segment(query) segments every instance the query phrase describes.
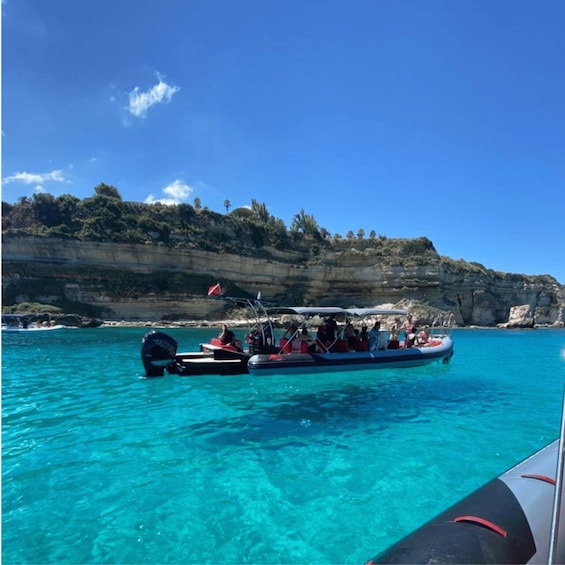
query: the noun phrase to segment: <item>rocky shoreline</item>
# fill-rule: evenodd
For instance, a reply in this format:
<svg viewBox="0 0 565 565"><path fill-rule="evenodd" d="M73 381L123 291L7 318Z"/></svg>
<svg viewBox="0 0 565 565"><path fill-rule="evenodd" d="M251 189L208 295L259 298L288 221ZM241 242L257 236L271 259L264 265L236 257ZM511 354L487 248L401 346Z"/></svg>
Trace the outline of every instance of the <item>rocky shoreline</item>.
<svg viewBox="0 0 565 565"><path fill-rule="evenodd" d="M217 321L201 320L171 321L161 321L157 322L153 321L138 321L134 322L130 321L115 321L105 320L97 327L132 328L164 329L181 328L221 328L222 324L226 324L230 327L235 328L249 328L253 326L253 323L247 320L240 320L226 319ZM463 326L455 325L448 329L469 329L474 330L497 329L508 329L512 330L521 329L563 329L564 325L556 324L551 325L547 324L529 326L518 324L513 325L509 323L505 323L494 326L481 326L475 325ZM274 326L278 328L286 327L286 323L275 322ZM371 321L366 324L371 326Z"/></svg>
<svg viewBox="0 0 565 565"><path fill-rule="evenodd" d="M496 324L491 326L475 324L464 325L456 322L453 316L436 308L432 308L427 305L419 303L413 303L409 306L402 304L387 304L381 306L389 308L403 308L412 314L418 327L424 326L433 327L436 320L448 320L448 327L474 329L485 329L489 328L510 329L564 328L565 324L561 319L557 320L553 323L538 323L529 304L512 307L506 322ZM254 324L249 319L237 318L226 318L219 320L180 320L172 321L162 320L157 322L153 321L140 322L136 321L105 321L100 325L116 327L183 328L194 328L219 327L224 323L233 327L248 327ZM287 326L291 318L287 316L282 316L280 320L276 320L275 325L279 327ZM377 319L382 317L370 317L365 320L366 325L372 326ZM385 317L384 323L389 325L393 322L395 317ZM314 325L320 324L322 320L314 320Z"/></svg>
<svg viewBox="0 0 565 565"><path fill-rule="evenodd" d="M102 320L67 314L59 316L33 315L26 315L25 319L29 322L42 323L48 323L81 329L104 327L125 328L166 329L181 328L219 328L224 324L234 328L249 328L255 324L252 320L240 318L227 318L215 320L204 319L200 320L167 320L151 321ZM452 329L545 329L564 328L564 323L544 324L535 324L532 318L527 316L512 316L508 322L498 324L494 326L472 325L462 325L454 324L449 327ZM433 326L432 322L426 317L415 316L417 326ZM282 328L287 326L290 318L284 315L280 320L274 320L275 327ZM368 325L372 325L376 319L369 318L364 322ZM317 325L316 320L313 325Z"/></svg>
<svg viewBox="0 0 565 565"><path fill-rule="evenodd" d="M226 319L217 321L201 320L167 321L120 321L106 320L101 323L99 327L127 327L152 328L156 329L165 328L220 328L222 324L226 324L231 327L249 327L254 324L247 320L240 320Z"/></svg>

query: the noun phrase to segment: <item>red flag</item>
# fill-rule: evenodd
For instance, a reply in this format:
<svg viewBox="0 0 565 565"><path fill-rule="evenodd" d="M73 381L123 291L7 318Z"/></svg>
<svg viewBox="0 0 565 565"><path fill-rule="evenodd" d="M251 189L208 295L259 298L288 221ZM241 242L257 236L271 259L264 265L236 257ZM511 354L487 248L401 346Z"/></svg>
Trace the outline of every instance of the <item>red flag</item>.
<svg viewBox="0 0 565 565"><path fill-rule="evenodd" d="M222 293L221 287L219 283L216 283L216 284L209 287L207 292L208 296L220 296Z"/></svg>

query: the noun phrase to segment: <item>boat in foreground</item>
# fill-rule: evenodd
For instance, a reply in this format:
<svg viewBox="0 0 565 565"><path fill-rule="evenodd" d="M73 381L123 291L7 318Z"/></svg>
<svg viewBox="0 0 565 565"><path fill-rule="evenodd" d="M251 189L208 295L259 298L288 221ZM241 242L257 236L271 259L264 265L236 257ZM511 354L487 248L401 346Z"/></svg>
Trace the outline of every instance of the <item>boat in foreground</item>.
<svg viewBox="0 0 565 565"><path fill-rule="evenodd" d="M318 337L309 343L302 340L300 335L311 326L314 320L320 327L325 324L324 318L343 318L346 322L355 321L359 324L369 319L406 315L404 310L381 308L344 309L339 307L287 307L265 308L259 300L231 299L238 301L239 305L250 307L256 319L255 327L247 336L246 348L238 348L230 344L225 344L216 338L209 343L201 343L198 352L177 353L177 341L167 334L159 331L148 332L143 338L141 354L146 376L163 376L165 372L186 376L214 374L221 375L250 374L257 375L350 371L387 368L410 368L437 362L448 363L453 354L453 341L442 326L426 330L426 338L419 342L416 338L399 340L397 336L385 330L380 331L378 340L370 346L369 341L358 338L345 338L344 327L329 341L322 341ZM274 321L279 315L299 319L287 337L276 338Z"/></svg>
<svg viewBox="0 0 565 565"><path fill-rule="evenodd" d="M565 563L565 505L555 503L560 502L563 492L563 485L559 478L559 464L562 452L560 440L556 440L495 479L487 483L369 561L364 565L374 565L388 563L402 564L425 563L491 563L496 564Z"/></svg>

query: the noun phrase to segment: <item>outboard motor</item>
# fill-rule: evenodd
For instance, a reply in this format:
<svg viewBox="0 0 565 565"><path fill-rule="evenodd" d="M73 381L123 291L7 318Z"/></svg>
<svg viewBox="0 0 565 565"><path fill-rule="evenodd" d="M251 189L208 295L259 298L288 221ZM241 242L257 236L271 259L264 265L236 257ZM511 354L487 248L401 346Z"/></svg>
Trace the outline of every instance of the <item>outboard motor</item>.
<svg viewBox="0 0 565 565"><path fill-rule="evenodd" d="M167 334L153 330L145 335L142 340L142 344L141 355L146 374L149 377L163 376L165 368L174 363L177 350L177 342Z"/></svg>

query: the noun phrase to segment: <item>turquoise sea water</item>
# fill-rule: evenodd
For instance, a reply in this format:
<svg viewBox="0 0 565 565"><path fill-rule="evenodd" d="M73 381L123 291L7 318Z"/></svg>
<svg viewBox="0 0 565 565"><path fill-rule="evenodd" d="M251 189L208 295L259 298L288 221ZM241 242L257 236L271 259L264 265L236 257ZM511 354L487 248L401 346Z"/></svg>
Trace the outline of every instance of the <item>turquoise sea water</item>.
<svg viewBox="0 0 565 565"><path fill-rule="evenodd" d="M324 375L201 377L141 378L140 343L145 329L102 328L2 336L2 563L12 563L290 563L362 563L473 490L556 438L559 433L565 371L565 330L504 331L500 330L455 330L455 355L449 365L436 364L422 368ZM185 351L216 334L218 330L168 329Z"/></svg>

